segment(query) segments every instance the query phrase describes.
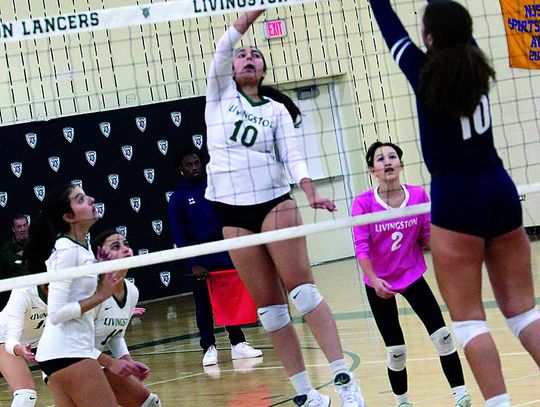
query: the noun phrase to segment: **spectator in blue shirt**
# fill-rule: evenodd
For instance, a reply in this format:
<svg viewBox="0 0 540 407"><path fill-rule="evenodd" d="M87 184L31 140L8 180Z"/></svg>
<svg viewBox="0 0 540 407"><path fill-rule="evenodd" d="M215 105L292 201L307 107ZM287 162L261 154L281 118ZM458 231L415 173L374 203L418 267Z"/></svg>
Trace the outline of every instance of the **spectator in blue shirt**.
<svg viewBox="0 0 540 407"><path fill-rule="evenodd" d="M211 202L204 198L207 181L202 164L200 152L190 149L181 150L176 154L174 163L181 175L180 185L171 197L168 208L169 222L174 243L178 247L200 244L223 239L222 227ZM196 320L200 335L200 344L204 353L202 364L206 366L218 364L218 355L214 333L214 327L213 314L208 290L205 279L212 271L235 269L227 252L221 252L186 259L184 264L188 273L193 273L196 279L193 285L193 294L195 302ZM254 348L247 342L240 326L226 326L231 344L231 359L255 358L262 355L262 351Z"/></svg>

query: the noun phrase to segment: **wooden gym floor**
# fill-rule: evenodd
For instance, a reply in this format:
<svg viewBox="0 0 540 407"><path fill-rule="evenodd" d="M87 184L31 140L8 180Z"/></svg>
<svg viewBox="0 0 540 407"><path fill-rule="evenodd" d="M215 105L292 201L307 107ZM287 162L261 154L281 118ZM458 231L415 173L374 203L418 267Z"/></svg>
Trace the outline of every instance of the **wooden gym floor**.
<svg viewBox="0 0 540 407"><path fill-rule="evenodd" d="M201 363L202 353L199 347L192 296L187 296L146 304L147 310L143 317L134 317L126 335L133 357L149 365L152 372L146 383L149 389L160 396L164 406L262 407L292 404L293 390L272 349L271 343L260 326L245 327L246 338L255 346L264 350L263 358L231 361L228 339L222 328L217 328L217 343L219 350L219 365L203 369ZM395 406L386 375L386 355L384 346L370 313L354 259L348 259L314 267L317 284L329 303L336 318L344 349L346 360L361 383L369 407ZM441 370L436 352L425 330L406 302L399 297L400 318L408 347L409 394L416 407L453 406L451 394ZM514 406L540 406L540 374L539 369L506 327L506 323L497 308L487 280L484 286L484 301L490 325L500 352L507 385ZM332 397L333 405L338 407L339 401L330 382L331 374L324 357L310 333L308 326L295 316L294 321L302 346L307 367L313 384ZM473 397L473 406L483 406L483 400L460 350L466 377L466 383ZM537 302L540 298L540 242L533 242L533 271L535 275ZM39 371L33 371L38 387L38 406L53 406L52 397L41 381ZM0 406L10 406L11 394L4 379L0 380ZM431 267L426 277L439 298ZM448 323L448 315L445 310L445 317Z"/></svg>

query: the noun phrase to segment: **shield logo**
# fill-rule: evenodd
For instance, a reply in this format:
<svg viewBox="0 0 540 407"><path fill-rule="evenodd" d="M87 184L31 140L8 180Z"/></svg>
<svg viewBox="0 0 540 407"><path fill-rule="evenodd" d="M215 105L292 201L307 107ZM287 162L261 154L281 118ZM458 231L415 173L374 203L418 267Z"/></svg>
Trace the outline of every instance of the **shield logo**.
<svg viewBox="0 0 540 407"><path fill-rule="evenodd" d="M130 200L130 204L133 210L138 213L140 211L141 205L141 198L139 197L131 197Z"/></svg>
<svg viewBox="0 0 540 407"><path fill-rule="evenodd" d="M169 191L165 192L165 198L167 202L170 202L170 199L174 192L175 191Z"/></svg>
<svg viewBox="0 0 540 407"><path fill-rule="evenodd" d="M97 159L97 155L96 151L90 150L85 152L85 156L87 161L91 166L95 166Z"/></svg>
<svg viewBox="0 0 540 407"><path fill-rule="evenodd" d="M166 155L168 150L168 141L166 140L158 140L157 143L159 151L164 155Z"/></svg>
<svg viewBox="0 0 540 407"><path fill-rule="evenodd" d="M152 184L155 178L155 170L152 168L146 168L148 169L144 169L144 175L147 181L151 184Z"/></svg>
<svg viewBox="0 0 540 407"><path fill-rule="evenodd" d="M103 218L105 210L105 204L103 203L95 203L96 210L100 218Z"/></svg>
<svg viewBox="0 0 540 407"><path fill-rule="evenodd" d="M24 215L27 221L27 223L30 227L31 221L31 216L27 214Z"/></svg>
<svg viewBox="0 0 540 407"><path fill-rule="evenodd" d="M171 119L175 126L178 127L180 126L182 118L182 116L181 112L175 111L170 113Z"/></svg>
<svg viewBox="0 0 540 407"><path fill-rule="evenodd" d="M109 174L108 177L108 181L111 187L116 190L119 184L119 178L118 174Z"/></svg>
<svg viewBox="0 0 540 407"><path fill-rule="evenodd" d="M51 168L54 172L58 172L58 171L60 167L60 158L56 156L53 156L48 158L48 161Z"/></svg>
<svg viewBox="0 0 540 407"><path fill-rule="evenodd" d="M192 140L195 147L199 149L199 150L202 149L203 143L203 136L199 134L196 134L192 136Z"/></svg>
<svg viewBox="0 0 540 407"><path fill-rule="evenodd" d="M100 129L102 133L105 137L109 137L109 136L111 132L111 124L108 122L101 122L99 125Z"/></svg>
<svg viewBox="0 0 540 407"><path fill-rule="evenodd" d="M152 227L154 231L157 235L161 235L161 234L163 230L163 224L162 220L153 220L152 223Z"/></svg>
<svg viewBox="0 0 540 407"><path fill-rule="evenodd" d="M72 127L67 127L63 128L63 134L66 140L71 144L74 138L74 128Z"/></svg>
<svg viewBox="0 0 540 407"><path fill-rule="evenodd" d="M36 133L27 133L26 135L25 133L25 138L28 145L33 149L36 147L37 143L37 137Z"/></svg>
<svg viewBox="0 0 540 407"><path fill-rule="evenodd" d="M164 272L160 272L160 279L163 284L167 287L169 286L171 279L171 273L168 271L162 271Z"/></svg>
<svg viewBox="0 0 540 407"><path fill-rule="evenodd" d="M8 193L3 191L1 192L0 193L0 206L5 207L6 207L8 199Z"/></svg>
<svg viewBox="0 0 540 407"><path fill-rule="evenodd" d="M131 277L125 279L131 283L131 284L135 284L135 279Z"/></svg>
<svg viewBox="0 0 540 407"><path fill-rule="evenodd" d="M122 147L122 152L125 158L129 161L130 161L133 155L133 147L130 145L125 145L123 146Z"/></svg>
<svg viewBox="0 0 540 407"><path fill-rule="evenodd" d="M71 180L71 184L77 187L82 188L83 188L83 185L82 180L78 179L73 179L75 180Z"/></svg>
<svg viewBox="0 0 540 407"><path fill-rule="evenodd" d="M12 162L11 165L11 169L14 175L18 178L20 178L22 174L22 163L20 162Z"/></svg>
<svg viewBox="0 0 540 407"><path fill-rule="evenodd" d="M117 232L119 233L124 237L128 236L127 235L127 227L125 226L117 226L116 229Z"/></svg>
<svg viewBox="0 0 540 407"><path fill-rule="evenodd" d="M34 192L37 198L42 202L45 196L45 186L41 185L37 185L39 186L34 186Z"/></svg>
<svg viewBox="0 0 540 407"><path fill-rule="evenodd" d="M135 121L137 126L141 132L144 132L146 128L147 122L147 121L146 117L136 117Z"/></svg>
<svg viewBox="0 0 540 407"><path fill-rule="evenodd" d="M150 253L149 252L149 250L145 248L140 249L138 251L138 255L142 255Z"/></svg>

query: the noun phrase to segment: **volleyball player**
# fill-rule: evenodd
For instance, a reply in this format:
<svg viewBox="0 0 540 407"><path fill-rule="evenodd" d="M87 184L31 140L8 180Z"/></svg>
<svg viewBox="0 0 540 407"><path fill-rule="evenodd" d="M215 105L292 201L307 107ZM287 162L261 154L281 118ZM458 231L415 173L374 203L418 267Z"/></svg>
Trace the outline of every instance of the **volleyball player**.
<svg viewBox="0 0 540 407"><path fill-rule="evenodd" d="M488 406L507 407L510 403L503 378L499 356L488 327L481 297L482 263L486 264L495 298L512 331L540 366L540 314L535 306L531 266L530 243L522 225L522 212L516 188L503 166L494 146L488 92L490 79L496 75L472 37L472 20L467 10L455 1L437 0L429 2L422 19L422 37L427 50L427 55L413 44L388 0L371 0L371 6L386 42L399 66L404 72L416 95L421 144L425 162L432 176L431 187L432 212L431 247L438 284L453 321L454 339L463 346L468 361Z"/></svg>
<svg viewBox="0 0 540 407"><path fill-rule="evenodd" d="M119 280L115 285L113 295L95 308L95 346L98 350L103 351L108 348L116 359L124 360L133 362L126 343L124 336L139 297L139 291L134 284L125 279L128 270L118 271ZM159 397L148 390L139 379L133 376L121 377L106 369L105 374L119 404L124 407L162 407ZM93 239L92 244L93 252L97 253L98 260L113 260L133 256L133 252L124 236L114 230L106 230ZM142 374L139 378L143 379L147 377L149 370L144 364L138 362Z"/></svg>
<svg viewBox="0 0 540 407"><path fill-rule="evenodd" d="M407 349L398 316L398 312L395 295L399 293L405 298L422 321L439 355L441 365L452 390L456 407L469 407L471 398L465 387L460 359L435 297L423 276L427 268L422 249L429 248L430 218L428 214L422 214L365 225L353 227L356 254L363 273L367 297L377 325L385 343L387 351L387 372L398 407L413 406L409 401L406 364ZM423 187L402 184L400 178L403 167L401 147L389 142L383 143L378 141L372 144L367 151L366 159L369 171L377 180L378 186L357 196L353 203L352 212L353 216L405 207L428 202L428 197Z"/></svg>
<svg viewBox="0 0 540 407"><path fill-rule="evenodd" d="M286 169L305 192L311 207L335 211L335 205L332 201L317 194L296 144L294 121L300 122L300 112L291 100L279 92L261 85L267 69L262 52L251 46L235 49L235 45L263 11L249 12L237 19L218 42L213 62L208 76L205 113L210 161L207 167L208 183L206 198L214 202L222 222L224 238L229 238L300 225L301 219L298 209L291 197ZM313 388L307 374L298 339L288 313L287 301L280 279L289 293L292 302L306 320L332 368L335 387L341 399L341 404L348 407L365 405L358 386L345 363L336 325L329 308L316 287L309 265L305 237L235 250L229 253L246 287L254 299L263 328L268 331L276 351L296 391L295 404L301 406L329 406L330 399ZM279 161L274 152L275 147L279 155Z"/></svg>
<svg viewBox="0 0 540 407"><path fill-rule="evenodd" d="M112 407L118 406L115 396L97 359L111 371L124 376L134 375L139 376L143 375L137 363L128 361L117 361L102 354L94 348L94 334L93 309L112 295L119 278L115 272L104 275L98 285L96 276L86 276L49 283L47 322L38 346L36 357L40 367L48 378L48 386L52 390L56 407L73 406L93 407L97 406ZM53 189L45 198L41 212L31 224L29 240L23 254L30 272L34 273L46 271L52 273L62 273L62 269L94 263L95 258L86 240L87 233L98 217L93 198L86 195L81 188L67 184Z"/></svg>
<svg viewBox="0 0 540 407"><path fill-rule="evenodd" d="M0 371L13 392L12 407L34 407L37 399L35 383L27 363L35 362L34 352L44 327L47 315L47 285L42 285L25 288L13 289L5 308L0 313Z"/></svg>

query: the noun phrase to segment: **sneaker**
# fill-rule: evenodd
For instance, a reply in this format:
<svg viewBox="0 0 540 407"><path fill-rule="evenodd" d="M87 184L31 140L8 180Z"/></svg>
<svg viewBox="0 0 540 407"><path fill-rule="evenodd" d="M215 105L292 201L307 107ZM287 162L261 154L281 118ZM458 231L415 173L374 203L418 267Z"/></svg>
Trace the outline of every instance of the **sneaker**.
<svg viewBox="0 0 540 407"><path fill-rule="evenodd" d="M403 402L399 404L398 403L397 407L413 407L413 404L409 402Z"/></svg>
<svg viewBox="0 0 540 407"><path fill-rule="evenodd" d="M467 394L465 395L455 402L455 407L470 407L472 406L472 402L471 397L469 394Z"/></svg>
<svg viewBox="0 0 540 407"><path fill-rule="evenodd" d="M236 345L231 345L231 357L233 360L237 359L254 358L262 356L262 350L253 348L248 342L242 342Z"/></svg>
<svg viewBox="0 0 540 407"><path fill-rule="evenodd" d="M203 358L202 362L203 366L207 366L214 365L218 363L218 352L215 346L216 345L211 345L206 351Z"/></svg>
<svg viewBox="0 0 540 407"><path fill-rule="evenodd" d="M312 407L326 407L330 406L331 401L329 397L322 394L318 391L312 388L307 395L299 395L294 397L293 401L297 406Z"/></svg>
<svg viewBox="0 0 540 407"><path fill-rule="evenodd" d="M351 376L346 373L340 373L335 376L334 383L337 392L341 400L341 407L366 407L366 403L362 396L360 389L357 383L353 380L351 380Z"/></svg>

